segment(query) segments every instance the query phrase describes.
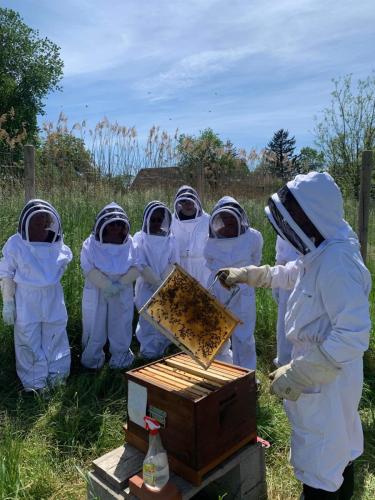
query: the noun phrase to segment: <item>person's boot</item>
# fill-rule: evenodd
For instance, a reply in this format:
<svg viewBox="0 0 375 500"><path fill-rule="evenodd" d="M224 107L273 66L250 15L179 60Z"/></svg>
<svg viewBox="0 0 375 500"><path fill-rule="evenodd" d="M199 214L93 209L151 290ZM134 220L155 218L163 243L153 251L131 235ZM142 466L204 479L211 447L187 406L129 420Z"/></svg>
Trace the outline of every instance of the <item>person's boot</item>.
<svg viewBox="0 0 375 500"><path fill-rule="evenodd" d="M314 488L305 484L303 484L303 492L301 496L301 500L340 500L339 493L339 491L333 492L329 492L325 490Z"/></svg>
<svg viewBox="0 0 375 500"><path fill-rule="evenodd" d="M354 463L352 462L351 461L345 469L343 473L344 480L339 490L339 499L342 500L350 500L352 497L354 493Z"/></svg>
<svg viewBox="0 0 375 500"><path fill-rule="evenodd" d="M351 461L344 470L343 475L344 480L340 488L335 492L330 492L320 489L313 488L303 483L303 492L299 500L349 500L352 498L354 490L354 465Z"/></svg>

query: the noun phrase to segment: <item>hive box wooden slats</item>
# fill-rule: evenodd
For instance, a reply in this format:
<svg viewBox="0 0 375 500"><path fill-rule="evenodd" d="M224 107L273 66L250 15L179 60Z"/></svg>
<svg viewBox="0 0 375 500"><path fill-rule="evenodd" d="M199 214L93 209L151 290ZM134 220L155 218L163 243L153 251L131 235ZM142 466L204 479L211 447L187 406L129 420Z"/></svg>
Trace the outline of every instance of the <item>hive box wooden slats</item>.
<svg viewBox="0 0 375 500"><path fill-rule="evenodd" d="M255 416L256 398L255 372L214 361L206 372L185 354L177 354L162 360L128 372L127 379L147 388L147 407L153 406L166 413L165 428L161 429L162 442L167 451L171 469L194 484L199 484L204 474L247 443L256 441L256 420ZM148 435L144 428L129 420L127 426L127 442L145 452L148 447Z"/></svg>

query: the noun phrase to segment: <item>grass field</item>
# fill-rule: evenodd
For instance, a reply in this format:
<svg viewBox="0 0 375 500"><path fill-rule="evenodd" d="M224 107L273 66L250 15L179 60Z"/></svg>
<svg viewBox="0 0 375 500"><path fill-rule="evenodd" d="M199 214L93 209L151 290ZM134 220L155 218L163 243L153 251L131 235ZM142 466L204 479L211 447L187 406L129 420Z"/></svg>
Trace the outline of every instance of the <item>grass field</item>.
<svg viewBox="0 0 375 500"><path fill-rule="evenodd" d="M56 390L48 401L29 394L23 394L15 372L12 328L0 325L0 499L84 499L86 494L85 474L90 468L90 462L105 452L120 445L124 440L122 425L126 416L126 388L122 373L114 373L106 367L97 375L82 373L79 364L81 328L81 297L83 282L79 264L79 255L82 243L91 231L95 213L112 198L102 195L90 201L77 197L55 198L44 195L58 207L62 217L66 243L70 246L74 254L74 259L63 279L66 300L69 316L68 330L72 351L72 372L66 386ZM270 500L298 498L300 488L288 463L289 426L280 401L270 395L267 374L273 370L272 362L275 352L275 335L276 307L268 290L257 290L257 318L256 337L258 356L259 377L262 383L258 412L258 434L272 443L266 454L268 492ZM366 448L356 465L356 499L371 500L375 499L375 339L372 331L371 347L365 356L365 384L361 406L361 415L364 427ZM275 237L263 214L263 204L246 202L251 224L262 232L265 242L263 256L263 263L273 263ZM16 230L19 211L22 207L22 198L12 197L0 203L0 245ZM129 212L133 233L140 228L143 206L154 197L149 194L115 198ZM349 221L356 219L351 207L348 214ZM159 193L156 197L171 202ZM374 304L374 291L370 302ZM134 351L138 348L134 340ZM371 238L375 243L375 233Z"/></svg>

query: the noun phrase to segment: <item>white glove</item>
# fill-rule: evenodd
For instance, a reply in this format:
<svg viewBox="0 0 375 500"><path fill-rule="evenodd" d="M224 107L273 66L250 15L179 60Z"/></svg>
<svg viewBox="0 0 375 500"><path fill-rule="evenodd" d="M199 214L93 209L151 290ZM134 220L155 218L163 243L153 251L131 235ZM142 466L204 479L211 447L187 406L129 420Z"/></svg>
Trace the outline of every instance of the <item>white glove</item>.
<svg viewBox="0 0 375 500"><path fill-rule="evenodd" d="M135 267L131 267L126 274L124 274L120 277L119 282L122 285L128 285L132 283L138 278L139 274L139 272L137 268Z"/></svg>
<svg viewBox="0 0 375 500"><path fill-rule="evenodd" d="M149 266L148 266L143 269L143 270L141 274L144 280L151 285L156 288L160 285L162 281Z"/></svg>
<svg viewBox="0 0 375 500"><path fill-rule="evenodd" d="M6 277L1 280L1 288L3 299L3 307L2 314L4 323L8 325L14 325L16 317L16 310L14 297L16 288L15 283L13 279L9 277Z"/></svg>
<svg viewBox="0 0 375 500"><path fill-rule="evenodd" d="M228 268L220 269L216 274L218 275L220 282L224 287L229 288L238 283L245 283L252 287L262 287L267 288L271 287L272 277L271 267L268 265L260 266L260 267L251 265L250 266L241 268Z"/></svg>
<svg viewBox="0 0 375 500"><path fill-rule="evenodd" d="M102 289L104 295L106 299L113 297L122 291L122 285L121 285L118 283L113 283L111 282L106 288Z"/></svg>
<svg viewBox="0 0 375 500"><path fill-rule="evenodd" d="M94 268L88 272L86 276L93 285L98 288L102 290L108 289L112 285L112 281L103 273L98 269Z"/></svg>
<svg viewBox="0 0 375 500"><path fill-rule="evenodd" d="M4 300L3 305L2 315L4 323L7 325L14 325L16 317L16 310L14 298L10 300Z"/></svg>
<svg viewBox="0 0 375 500"><path fill-rule="evenodd" d="M277 303L275 304L279 304L279 295L280 289L278 288L273 288L272 291L272 296L274 300Z"/></svg>
<svg viewBox="0 0 375 500"><path fill-rule="evenodd" d="M15 295L15 292L16 288L15 283L13 279L9 277L3 277L1 281L1 289L4 302L5 301L9 301L13 299Z"/></svg>
<svg viewBox="0 0 375 500"><path fill-rule="evenodd" d="M294 401L297 400L304 389L313 387L317 385L328 383L335 379L341 369L339 367L330 356L323 351L322 347L316 345L304 356L298 357L290 363L272 372L269 376L272 381L270 392L277 395L282 398Z"/></svg>
<svg viewBox="0 0 375 500"><path fill-rule="evenodd" d="M174 266L173 265L169 265L163 272L161 275L161 279L164 281L170 273L171 273L174 268Z"/></svg>

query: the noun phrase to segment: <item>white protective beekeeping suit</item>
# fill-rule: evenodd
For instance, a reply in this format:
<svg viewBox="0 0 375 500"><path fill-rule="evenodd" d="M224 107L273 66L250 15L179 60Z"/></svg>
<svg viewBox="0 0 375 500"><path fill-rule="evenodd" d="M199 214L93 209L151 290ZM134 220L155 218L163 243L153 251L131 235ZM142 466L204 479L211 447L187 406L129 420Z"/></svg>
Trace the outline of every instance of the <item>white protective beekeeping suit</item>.
<svg viewBox="0 0 375 500"><path fill-rule="evenodd" d="M0 262L0 276L2 280L3 298L4 304L15 305L13 318L8 318L8 323L14 323L14 336L17 373L26 391L46 388L47 384L52 386L69 376L71 356L66 329L67 315L62 287L60 283L61 278L72 257L71 250L64 244L60 218L56 210L48 203L42 200L30 200L20 214L18 232L9 238L3 248L3 257ZM45 230L48 236L44 242L30 241L29 232L31 218L43 215L49 222ZM14 281L12 294L6 293Z"/></svg>
<svg viewBox="0 0 375 500"><path fill-rule="evenodd" d="M84 241L81 252L81 265L85 278L82 302L82 319L83 323L82 354L81 362L86 368L97 369L101 368L105 360L103 348L108 339L111 356L109 363L110 368L127 368L132 364L134 357L130 347L132 336L132 324L134 311L133 284L137 275L135 252L132 239L129 234L130 226L129 220L124 210L115 203L109 203L98 213L92 234ZM103 234L107 226L117 221L127 227L127 235L122 244L110 243L103 243ZM101 277L98 282L93 272Z"/></svg>
<svg viewBox="0 0 375 500"><path fill-rule="evenodd" d="M140 277L136 280L135 295L135 303L138 310L145 304L171 270L171 266L178 261L178 252L174 237L170 234L170 230L172 215L168 208L162 203L158 201L153 201L147 205L144 212L142 230L134 235L134 242L136 249L138 263L140 270ZM136 331L137 338L140 343L140 353L143 357L151 359L162 356L170 341L150 324L147 320L140 316ZM152 226L155 217L159 217L159 226L157 234L152 234L153 230Z"/></svg>
<svg viewBox="0 0 375 500"><path fill-rule="evenodd" d="M174 213L172 219L171 231L175 238L179 249L179 257L181 266L192 276L198 280L203 286L207 286L207 283L210 272L206 266L205 259L203 255L203 249L208 237L209 225L209 216L202 208L201 202L196 191L189 186L183 186L177 191L174 203ZM195 204L196 212L192 218L185 218L181 209L181 203L187 200L191 201Z"/></svg>
<svg viewBox="0 0 375 500"><path fill-rule="evenodd" d="M368 299L371 286L371 277L362 260L357 237L344 218L343 200L339 188L329 174L311 172L306 175L298 175L270 198L266 214L279 235L289 241L301 255L299 259L284 266L267 266L222 270L223 282L227 287L237 283L247 283L254 286L291 289L285 320L286 336L293 346L291 363L280 368L273 373L272 392L284 398L284 405L292 428L291 449L291 461L297 478L304 483L304 489L319 489L329 492L338 492L344 480L343 473L350 462L363 453L363 436L358 408L363 384L363 353L368 347L371 324Z"/></svg>
<svg viewBox="0 0 375 500"><path fill-rule="evenodd" d="M285 289L273 288L273 295L278 305L277 328L277 333L276 337L277 341L277 355L274 361L276 366L283 366L291 361L292 343L286 339L285 326L285 316L287 304L291 291ZM288 262L296 260L300 255L289 242L278 235L276 242L276 265L284 265Z"/></svg>
<svg viewBox="0 0 375 500"><path fill-rule="evenodd" d="M246 213L234 198L226 197L218 201L212 212L210 219L210 236L205 246L204 255L211 273L209 283L213 282L217 271L221 268L231 266L239 267L249 265L259 265L262 257L263 238L257 230L250 228ZM256 369L256 355L254 334L256 318L255 290L245 285L239 285L240 291L231 301L228 307L242 322L234 331L231 339L233 360L234 364L250 369ZM237 227L238 231L235 237L224 237L219 234L225 222L223 220L226 214L231 214L237 221ZM228 299L231 292L222 287L217 281L212 289L213 294L224 304ZM229 341L221 350L216 359L230 363Z"/></svg>

